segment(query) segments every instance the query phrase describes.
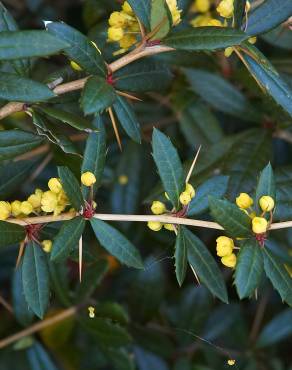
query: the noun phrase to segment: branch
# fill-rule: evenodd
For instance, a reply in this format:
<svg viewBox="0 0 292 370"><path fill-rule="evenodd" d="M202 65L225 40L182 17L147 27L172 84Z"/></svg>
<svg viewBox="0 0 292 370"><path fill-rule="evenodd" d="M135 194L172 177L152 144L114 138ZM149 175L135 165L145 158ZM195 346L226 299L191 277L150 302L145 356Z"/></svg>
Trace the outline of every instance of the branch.
<svg viewBox="0 0 292 370"><path fill-rule="evenodd" d="M154 45L156 46L146 47L141 50L140 49L136 49L124 56L108 65L109 71L114 72L135 61L144 57L175 50L171 47L160 45ZM83 88L89 76L81 79L62 84L59 85L52 90L56 95L60 95L69 92L79 90ZM18 112L23 110L25 103L17 102L11 102L3 106L0 110L0 120L8 116L13 113Z"/></svg>
<svg viewBox="0 0 292 370"><path fill-rule="evenodd" d="M107 221L139 222L146 222L151 221L181 225L197 227L220 230L225 230L222 226L215 222L185 218L183 218L165 215L133 215L111 214L102 214L97 213L93 217L100 220ZM67 212L69 213L64 213L58 216L47 216L31 217L20 219L10 218L5 221L23 226L34 224L40 224L70 220L75 217L76 217L77 213ZM274 230L286 228L292 228L292 221L286 221L284 222L274 223L270 226L270 230Z"/></svg>

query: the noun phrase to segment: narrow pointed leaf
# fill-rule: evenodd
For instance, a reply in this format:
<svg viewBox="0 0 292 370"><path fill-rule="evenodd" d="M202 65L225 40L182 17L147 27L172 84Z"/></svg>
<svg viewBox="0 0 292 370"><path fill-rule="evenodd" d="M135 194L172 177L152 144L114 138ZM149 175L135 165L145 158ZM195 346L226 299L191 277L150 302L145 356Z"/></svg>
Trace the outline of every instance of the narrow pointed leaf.
<svg viewBox="0 0 292 370"><path fill-rule="evenodd" d="M0 247L16 243L18 243L24 240L25 236L25 232L24 227L20 226L16 224L10 223L4 221L0 221Z"/></svg>
<svg viewBox="0 0 292 370"><path fill-rule="evenodd" d="M78 244L80 238L84 230L85 226L85 219L82 217L75 217L74 219L64 222L59 232L55 238L53 242L53 246L51 254L51 260L57 262L66 259Z"/></svg>
<svg viewBox="0 0 292 370"><path fill-rule="evenodd" d="M79 211L84 204L84 200L80 189L80 185L73 173L71 172L69 168L65 167L58 167L58 173L61 180L62 185L65 192L68 197L70 202L76 211Z"/></svg>
<svg viewBox="0 0 292 370"><path fill-rule="evenodd" d="M187 268L187 246L185 238L185 235L181 227L178 230L178 234L176 238L175 251L175 267L176 277L178 282L180 286L183 284L186 274Z"/></svg>
<svg viewBox="0 0 292 370"><path fill-rule="evenodd" d="M23 289L26 301L28 305L31 309L39 318L43 318L48 306L49 300L49 272L48 268L47 259L45 253L39 245L34 242L31 242L26 245L22 265L22 271Z"/></svg>
<svg viewBox="0 0 292 370"><path fill-rule="evenodd" d="M117 258L120 262L130 267L143 268L143 263L139 252L132 243L128 240L117 230L103 221L94 218L90 220L94 232L101 245L111 254Z"/></svg>

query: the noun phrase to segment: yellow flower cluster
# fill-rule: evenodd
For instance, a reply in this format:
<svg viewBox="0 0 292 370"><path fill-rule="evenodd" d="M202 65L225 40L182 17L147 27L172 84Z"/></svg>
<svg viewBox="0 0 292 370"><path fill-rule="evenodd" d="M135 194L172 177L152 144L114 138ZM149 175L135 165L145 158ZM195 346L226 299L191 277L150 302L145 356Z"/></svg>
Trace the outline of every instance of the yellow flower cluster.
<svg viewBox="0 0 292 370"><path fill-rule="evenodd" d="M5 201L0 201L0 220L4 221L10 217L22 218L31 214L39 214L40 212L51 213L55 215L59 215L69 204L68 199L63 189L59 179L55 178L51 178L48 183L49 191L43 191L40 189L36 189L34 193L32 194L24 201L15 200L10 203Z"/></svg>
<svg viewBox="0 0 292 370"><path fill-rule="evenodd" d="M95 308L93 306L89 306L88 309L88 314L90 318L95 318Z"/></svg>
<svg viewBox="0 0 292 370"><path fill-rule="evenodd" d="M187 183L185 188L184 192L181 193L179 199L181 204L185 206L188 205L195 196L195 191L193 187L190 183Z"/></svg>
<svg viewBox="0 0 292 370"><path fill-rule="evenodd" d="M236 262L237 260L236 256L233 252L234 248L234 242L232 239L225 236L221 236L216 239L217 244L216 249L217 255L222 258L221 259L222 264L226 266L227 267L233 268L236 266Z"/></svg>
<svg viewBox="0 0 292 370"><path fill-rule="evenodd" d="M259 205L264 214L257 216L252 207L254 203L253 199L246 193L241 193L236 199L236 203L238 207L246 213L252 220L252 229L255 234L263 234L267 231L269 224L266 218L262 216L267 212L272 212L275 206L275 203L273 198L267 195L263 196L259 199ZM250 210L250 212L247 211Z"/></svg>
<svg viewBox="0 0 292 370"><path fill-rule="evenodd" d="M138 41L138 37L140 33L140 29L137 17L135 15L131 7L127 1L125 1L122 6L122 10L113 12L110 16L108 21L109 25L108 32L108 42L118 42L121 49L115 53L115 55L120 54L125 52ZM181 13L177 6L177 0L166 0L170 11L172 15L173 24L176 25L181 21L180 13Z"/></svg>

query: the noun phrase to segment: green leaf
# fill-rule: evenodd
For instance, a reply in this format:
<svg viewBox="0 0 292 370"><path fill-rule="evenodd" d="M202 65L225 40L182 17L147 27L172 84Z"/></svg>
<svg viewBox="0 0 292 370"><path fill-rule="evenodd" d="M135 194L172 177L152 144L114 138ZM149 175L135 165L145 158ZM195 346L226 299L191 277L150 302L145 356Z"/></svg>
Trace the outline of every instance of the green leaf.
<svg viewBox="0 0 292 370"><path fill-rule="evenodd" d="M114 322L118 323L122 325L127 325L129 322L129 318L128 314L122 305L119 304L115 302L105 302L98 304L95 308L95 312L98 317L111 319Z"/></svg>
<svg viewBox="0 0 292 370"><path fill-rule="evenodd" d="M3 221L0 221L0 247L4 246L9 245L23 241L25 237L25 230L23 227L16 224L11 223Z"/></svg>
<svg viewBox="0 0 292 370"><path fill-rule="evenodd" d="M81 101L81 106L83 110L86 115L91 114L97 114L103 112L107 108L111 106L115 101L117 96L113 87L103 78L96 76L89 78L86 83L82 92Z"/></svg>
<svg viewBox="0 0 292 370"><path fill-rule="evenodd" d="M266 274L270 280L275 289L277 290L281 297L283 301L284 301L290 306L292 306L292 280L284 266L267 248L263 248L264 262L264 267Z"/></svg>
<svg viewBox="0 0 292 370"><path fill-rule="evenodd" d="M226 231L229 235L235 238L240 237L247 237L251 236L251 219L241 210L234 204L226 200L217 199L210 195L209 200L209 206L213 217Z"/></svg>
<svg viewBox="0 0 292 370"><path fill-rule="evenodd" d="M113 107L118 118L122 126L128 135L131 139L138 143L141 143L141 137L140 126L134 111L132 107L127 101L126 99L117 95L115 103L114 102Z"/></svg>
<svg viewBox="0 0 292 370"><path fill-rule="evenodd" d="M31 309L38 317L42 319L47 309L49 301L49 273L46 255L45 254L40 246L35 242L30 242L26 245L22 265L22 271L23 289L26 300L28 305Z"/></svg>
<svg viewBox="0 0 292 370"><path fill-rule="evenodd" d="M276 315L268 324L266 324L260 334L256 344L257 348L261 348L273 345L288 338L292 335L292 310L289 308Z"/></svg>
<svg viewBox="0 0 292 370"><path fill-rule="evenodd" d="M276 192L274 175L272 167L270 163L263 169L263 170L260 175L257 186L256 190L255 205L258 211L260 211L259 202L260 198L265 195L272 197L275 201L276 197Z"/></svg>
<svg viewBox="0 0 292 370"><path fill-rule="evenodd" d="M85 219L82 217L75 217L74 219L64 222L58 234L54 239L53 244L53 248L51 254L51 261L61 261L67 258L69 255L78 244L80 238L84 230L85 226Z"/></svg>
<svg viewBox="0 0 292 370"><path fill-rule="evenodd" d="M101 345L108 347L118 347L126 345L131 342L131 338L126 329L117 324L112 322L111 320L100 318L95 317L95 320L89 319L83 320L83 324L86 329L90 333L98 340Z"/></svg>
<svg viewBox="0 0 292 370"><path fill-rule="evenodd" d="M95 234L100 243L107 251L118 259L122 263L130 267L139 268L143 268L143 263L140 254L133 244L129 241L117 230L103 221L94 218L90 220L90 221Z"/></svg>
<svg viewBox="0 0 292 370"><path fill-rule="evenodd" d="M39 109L44 113L53 118L63 122L79 130L85 131L88 132L92 132L94 129L91 123L87 120L70 112L68 112L55 108L41 106Z"/></svg>
<svg viewBox="0 0 292 370"><path fill-rule="evenodd" d="M275 219L280 220L290 220L292 216L292 199L290 193L291 188L292 184L292 167L288 166L283 167L279 167L276 172L276 200Z"/></svg>
<svg viewBox="0 0 292 370"><path fill-rule="evenodd" d="M183 283L186 275L187 267L187 246L185 238L185 235L182 228L181 227L178 229L178 233L176 238L175 251L175 267L176 277L178 282L181 287Z"/></svg>
<svg viewBox="0 0 292 370"><path fill-rule="evenodd" d="M241 29L243 18L245 14L246 2L246 0L235 0L234 3L234 11L233 15L234 19L234 27L238 29Z"/></svg>
<svg viewBox="0 0 292 370"><path fill-rule="evenodd" d="M211 254L204 244L191 232L185 227L181 227L181 231L184 235L185 240L187 248L187 252L189 264L198 276L201 281L211 292L213 294L221 300L226 303L228 303L228 297L226 288L224 280L216 262Z"/></svg>
<svg viewBox="0 0 292 370"><path fill-rule="evenodd" d="M0 98L10 101L21 101L30 103L35 102L44 101L55 97L55 95L45 84L22 77L15 74L1 72L0 77L1 90L0 91Z"/></svg>
<svg viewBox="0 0 292 370"><path fill-rule="evenodd" d="M264 263L261 249L258 243L255 239L251 239L253 240L248 240L243 243L240 250L237 261L235 275L235 283L237 290L240 299L250 297L258 286L260 282L263 272L264 267Z"/></svg>
<svg viewBox="0 0 292 370"><path fill-rule="evenodd" d="M80 185L73 173L71 172L69 168L65 167L58 167L58 173L63 187L65 192L68 197L70 202L76 211L79 211L84 204L84 200L80 189Z"/></svg>
<svg viewBox="0 0 292 370"><path fill-rule="evenodd" d="M229 82L222 77L213 73L204 70L196 69L185 69L185 73L191 86L191 89L200 96L213 107L218 110L236 117L246 120L256 121L259 119L259 115L251 105L245 96Z"/></svg>
<svg viewBox="0 0 292 370"><path fill-rule="evenodd" d="M150 60L140 60L136 62L130 64L119 70L114 74L115 88L119 90L125 90L131 92L141 92L158 91L165 90L170 84L173 76L168 66L159 61L159 62Z"/></svg>
<svg viewBox="0 0 292 370"><path fill-rule="evenodd" d="M106 350L106 354L110 363L112 364L115 370L134 370L136 369L134 359L131 353L129 353L125 350L123 349L119 349L107 348Z"/></svg>
<svg viewBox="0 0 292 370"><path fill-rule="evenodd" d="M28 58L36 57L47 56L58 53L70 45L66 41L60 40L48 32L47 31L33 30L28 31L0 32L0 60L10 60L19 59L27 57Z"/></svg>
<svg viewBox="0 0 292 370"><path fill-rule="evenodd" d="M83 69L87 72L93 74L97 74L101 76L106 76L106 67L103 59L100 53L91 41L87 37L77 30L73 28L62 22L46 22L46 27L50 33L54 34L59 40L65 42L69 46L63 51L69 59L74 61Z"/></svg>
<svg viewBox="0 0 292 370"><path fill-rule="evenodd" d="M152 141L153 154L154 160L158 169L159 175L170 200L177 209L179 205L179 196L183 190L184 184L183 171L181 162L176 149L172 144L169 138L166 137L163 133L158 130L154 128L153 132Z"/></svg>
<svg viewBox="0 0 292 370"><path fill-rule="evenodd" d="M148 29L150 29L150 22L149 18L151 6L151 0L139 0L141 1L133 0L129 0L128 2L136 15L142 23Z"/></svg>
<svg viewBox="0 0 292 370"><path fill-rule="evenodd" d="M276 102L285 110L292 116L292 91L289 85L277 74L271 70L269 70L247 55L244 55L244 58L248 66L250 73L254 76L261 87L265 90L267 94L271 95Z"/></svg>
<svg viewBox="0 0 292 370"><path fill-rule="evenodd" d="M196 194L189 205L187 213L188 216L192 216L197 215L203 213L207 211L209 207L209 202L208 198L210 195L220 199L225 193L227 189L229 177L225 176L215 176L205 182L201 185L200 185L196 191Z"/></svg>
<svg viewBox="0 0 292 370"><path fill-rule="evenodd" d="M27 353L28 361L30 365L30 369L33 370L58 370L58 369L53 362L50 357L46 350L37 342L35 342L35 344L29 348L28 347Z"/></svg>
<svg viewBox="0 0 292 370"><path fill-rule="evenodd" d="M248 22L248 26L246 31L248 35L252 35L253 36L259 34L264 33L274 28L285 21L291 16L292 12L292 4L290 0L267 0L255 9L249 16Z"/></svg>
<svg viewBox="0 0 292 370"><path fill-rule="evenodd" d="M93 194L94 196L101 182L105 164L106 152L106 135L104 125L100 117L95 118L95 122L98 132L89 134L86 143L83 159L81 171L83 173L89 171L93 173L96 178L96 182L93 186ZM89 188L82 185L82 192L85 199L87 199L89 194Z"/></svg>
<svg viewBox="0 0 292 370"><path fill-rule="evenodd" d="M159 26L159 30L153 37L153 39L158 40L160 40L166 36L170 30L170 29L172 25L172 20L168 5L167 6L167 2L164 0L152 0L151 2L150 23L150 27L151 31L157 29L158 25Z"/></svg>
<svg viewBox="0 0 292 370"><path fill-rule="evenodd" d="M247 39L247 35L243 32L234 28L218 27L208 26L210 27L201 27L189 28L185 30L177 32L174 32L163 40L163 43L178 50L199 51L209 51L227 48L227 47L236 45L240 45L243 41Z"/></svg>

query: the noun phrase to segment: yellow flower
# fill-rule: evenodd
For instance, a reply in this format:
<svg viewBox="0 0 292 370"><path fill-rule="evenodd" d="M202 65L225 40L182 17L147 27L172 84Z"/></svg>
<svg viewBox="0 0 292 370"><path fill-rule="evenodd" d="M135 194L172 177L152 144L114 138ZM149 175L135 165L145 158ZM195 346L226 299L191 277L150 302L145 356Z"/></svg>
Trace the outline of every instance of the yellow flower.
<svg viewBox="0 0 292 370"><path fill-rule="evenodd" d="M108 30L108 37L109 41L111 41L115 42L119 41L123 38L124 34L124 32L122 28L120 27L109 27Z"/></svg>
<svg viewBox="0 0 292 370"><path fill-rule="evenodd" d="M171 231L175 231L175 228L173 224L165 224L163 225L166 230Z"/></svg>
<svg viewBox="0 0 292 370"><path fill-rule="evenodd" d="M216 248L217 254L220 258L221 257L227 256L232 254L234 248L234 244L233 239L229 238L225 236L221 236L216 239L217 244Z"/></svg>
<svg viewBox="0 0 292 370"><path fill-rule="evenodd" d="M129 179L128 180L128 176L124 175L120 175L118 178L118 181L120 185L125 185L127 184Z"/></svg>
<svg viewBox="0 0 292 370"><path fill-rule="evenodd" d="M227 56L227 58L231 56L234 50L234 48L233 47L229 47L225 49L224 54L226 58Z"/></svg>
<svg viewBox="0 0 292 370"><path fill-rule="evenodd" d="M192 198L196 197L195 196L195 190L191 184L189 183L186 184L185 192L187 192L190 196Z"/></svg>
<svg viewBox="0 0 292 370"><path fill-rule="evenodd" d="M207 26L209 22L210 22L212 18L209 13L205 13L207 14L199 15L196 17L190 22L193 27L202 27Z"/></svg>
<svg viewBox="0 0 292 370"><path fill-rule="evenodd" d="M50 253L52 248L52 241L50 240L43 240L41 243L42 246L44 251L47 253Z"/></svg>
<svg viewBox="0 0 292 370"><path fill-rule="evenodd" d="M51 191L56 194L57 194L62 190L62 186L60 180L57 178L51 178L48 183L48 186Z"/></svg>
<svg viewBox="0 0 292 370"><path fill-rule="evenodd" d="M232 254L222 257L221 260L222 264L226 266L227 267L233 268L237 265L236 264L237 259L235 254L233 252Z"/></svg>
<svg viewBox="0 0 292 370"><path fill-rule="evenodd" d="M250 10L251 6L251 5L249 1L246 1L246 3L245 10L247 14Z"/></svg>
<svg viewBox="0 0 292 370"><path fill-rule="evenodd" d="M208 23L207 22L207 26L210 26L223 27L223 25L221 21L216 19L210 19Z"/></svg>
<svg viewBox="0 0 292 370"><path fill-rule="evenodd" d="M126 13L130 15L133 15L134 14L132 9L128 2L126 1L125 1L122 7L123 11Z"/></svg>
<svg viewBox="0 0 292 370"><path fill-rule="evenodd" d="M128 49L129 48L137 42L137 40L135 36L130 34L126 34L128 35L124 35L122 39L119 42L120 47L124 49Z"/></svg>
<svg viewBox="0 0 292 370"><path fill-rule="evenodd" d="M173 25L176 25L180 23L181 21L181 12L183 11L178 9L177 0L166 0L166 2L168 6L172 16Z"/></svg>
<svg viewBox="0 0 292 370"><path fill-rule="evenodd" d="M17 200L16 200L11 203L11 212L14 217L16 217L20 215L21 213L21 202Z"/></svg>
<svg viewBox="0 0 292 370"><path fill-rule="evenodd" d="M151 208L151 210L153 214L158 215L163 214L166 210L165 204L159 201L153 201Z"/></svg>
<svg viewBox="0 0 292 370"><path fill-rule="evenodd" d="M217 11L220 15L221 16L225 18L229 18L232 17L234 9L233 4L233 0L222 0L219 4L216 9Z"/></svg>
<svg viewBox="0 0 292 370"><path fill-rule="evenodd" d="M111 13L110 17L108 21L109 25L113 27L123 27L125 24L127 20L126 13L122 12L114 11L116 12Z"/></svg>
<svg viewBox="0 0 292 370"><path fill-rule="evenodd" d="M181 193L179 199L181 204L184 205L188 205L191 201L192 199L189 193L185 191Z"/></svg>
<svg viewBox="0 0 292 370"><path fill-rule="evenodd" d="M273 210L275 205L274 199L272 197L268 196L262 196L259 201L259 204L263 212L269 212Z"/></svg>
<svg viewBox="0 0 292 370"><path fill-rule="evenodd" d="M257 39L256 35L255 37L252 37L248 39L248 42L252 44L255 44L257 40Z"/></svg>
<svg viewBox="0 0 292 370"><path fill-rule="evenodd" d="M88 312L90 318L94 318L95 316L95 308L91 306L90 307L89 305L88 310L89 314Z"/></svg>
<svg viewBox="0 0 292 370"><path fill-rule="evenodd" d="M11 206L8 202L2 201L0 201L0 220L4 221L5 220L10 216L11 210Z"/></svg>
<svg viewBox="0 0 292 370"><path fill-rule="evenodd" d="M209 11L211 4L210 5L210 0L195 0L194 6L196 11L203 13L205 13Z"/></svg>
<svg viewBox="0 0 292 370"><path fill-rule="evenodd" d="M227 362L228 365L231 366L235 365L236 361L233 359L229 359Z"/></svg>
<svg viewBox="0 0 292 370"><path fill-rule="evenodd" d="M73 70L78 71L82 71L82 68L75 62L74 61L70 61L70 65Z"/></svg>
<svg viewBox="0 0 292 370"><path fill-rule="evenodd" d="M46 191L45 193L44 191L41 201L41 209L45 212L49 213L54 211L57 206L58 203L57 194L56 194L51 191Z"/></svg>
<svg viewBox="0 0 292 370"><path fill-rule="evenodd" d="M149 228L153 231L160 231L163 225L162 223L154 221L149 221L147 224L148 228Z"/></svg>
<svg viewBox="0 0 292 370"><path fill-rule="evenodd" d="M96 181L96 179L95 175L91 172L88 171L84 173L81 176L81 180L82 184L88 187L92 186Z"/></svg>
<svg viewBox="0 0 292 370"><path fill-rule="evenodd" d="M32 206L35 209L39 209L41 205L41 201L42 195L43 194L42 190L38 189L36 189L34 194L30 195L27 200Z"/></svg>
<svg viewBox="0 0 292 370"><path fill-rule="evenodd" d="M246 209L252 206L253 204L253 199L246 193L240 193L240 194L236 199L236 203L238 207L242 209Z"/></svg>
<svg viewBox="0 0 292 370"><path fill-rule="evenodd" d="M33 207L31 203L27 201L23 201L22 203L21 201L21 208L20 206L21 211L24 215L28 215L32 213L33 211Z"/></svg>
<svg viewBox="0 0 292 370"><path fill-rule="evenodd" d="M254 217L252 221L252 229L255 234L261 234L266 232L267 231L268 223L266 219L262 217Z"/></svg>

